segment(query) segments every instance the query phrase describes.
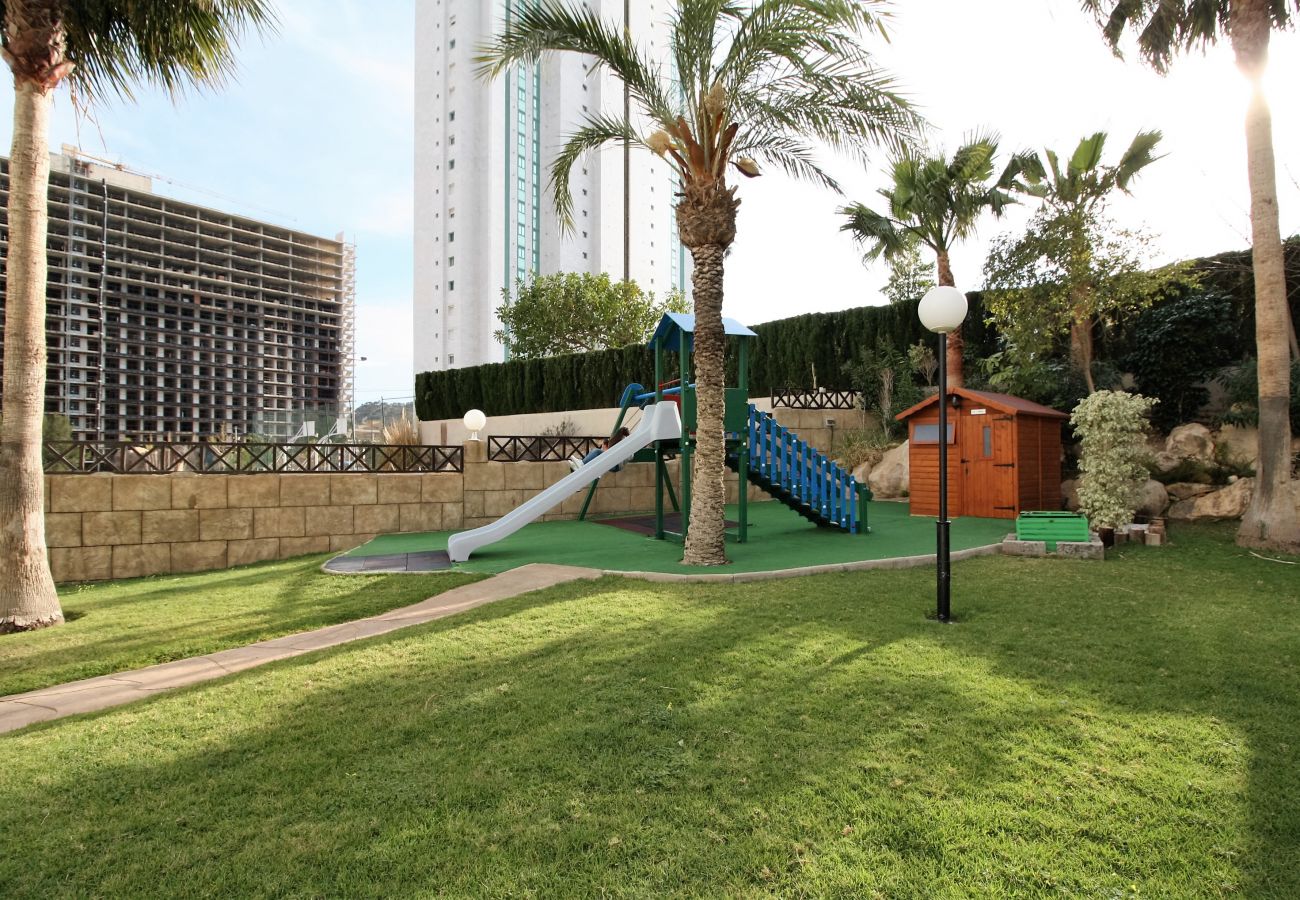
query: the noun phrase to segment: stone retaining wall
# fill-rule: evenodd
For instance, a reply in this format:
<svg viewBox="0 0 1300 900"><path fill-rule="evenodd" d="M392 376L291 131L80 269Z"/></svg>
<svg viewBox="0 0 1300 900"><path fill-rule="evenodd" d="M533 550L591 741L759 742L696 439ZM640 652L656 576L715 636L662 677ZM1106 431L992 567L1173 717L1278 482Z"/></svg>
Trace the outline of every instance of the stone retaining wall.
<svg viewBox="0 0 1300 900"><path fill-rule="evenodd" d="M46 535L52 571L58 583L209 570L302 555L351 549L382 533L454 530L487 524L571 472L567 463L487 463L485 442L465 443L465 473L242 474L47 475L45 482ZM653 464L634 464L603 478L591 510L596 513L650 512L654 509ZM586 495L583 491L559 505L545 520L576 518ZM735 502L738 488L734 475L728 478L728 502ZM752 499L766 499L766 495L751 489ZM669 465L676 486L676 463Z"/></svg>

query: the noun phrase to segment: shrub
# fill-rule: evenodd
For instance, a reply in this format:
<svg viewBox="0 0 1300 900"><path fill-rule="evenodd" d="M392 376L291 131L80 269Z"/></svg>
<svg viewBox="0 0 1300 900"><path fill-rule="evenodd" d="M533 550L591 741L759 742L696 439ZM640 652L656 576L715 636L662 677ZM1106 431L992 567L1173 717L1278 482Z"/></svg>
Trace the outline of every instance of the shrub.
<svg viewBox="0 0 1300 900"><path fill-rule="evenodd" d="M1222 369L1214 379L1224 388L1228 409L1220 418L1221 425L1258 426L1258 381L1257 360L1249 359L1239 364ZM1300 432L1300 361L1293 361L1291 367L1290 390L1290 418L1292 433Z"/></svg>
<svg viewBox="0 0 1300 900"><path fill-rule="evenodd" d="M868 428L846 429L838 435L830 454L842 467L851 472L864 463L877 464L893 443L880 429Z"/></svg>
<svg viewBox="0 0 1300 900"><path fill-rule="evenodd" d="M902 423L896 422L895 415L923 399L923 393L916 385L912 375L912 366L905 354L895 349L883 339L878 339L874 347L861 349L856 359L844 366L853 388L860 393L863 408L876 415L885 438L892 438L902 430Z"/></svg>
<svg viewBox="0 0 1300 900"><path fill-rule="evenodd" d="M1080 439L1080 477L1078 490L1080 507L1094 527L1121 527L1131 522L1147 477L1147 469L1143 462L1146 452L1144 440L1148 425L1147 419L1156 401L1139 395L1116 391L1101 390L1089 395L1075 407L1070 421Z"/></svg>

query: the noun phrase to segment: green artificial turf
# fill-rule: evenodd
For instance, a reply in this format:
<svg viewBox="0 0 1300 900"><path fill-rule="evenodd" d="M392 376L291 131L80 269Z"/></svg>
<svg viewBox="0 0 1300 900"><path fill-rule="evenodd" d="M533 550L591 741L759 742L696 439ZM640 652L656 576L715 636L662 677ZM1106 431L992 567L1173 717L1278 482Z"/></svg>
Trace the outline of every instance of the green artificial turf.
<svg viewBox="0 0 1300 900"><path fill-rule="evenodd" d="M71 681L198 655L389 611L477 579L476 575L448 573L430 575L361 576L345 579L320 573L323 555L198 574L153 577L61 587L59 595L67 621L62 626L31 632L0 636L0 695L12 694Z"/></svg>
<svg viewBox="0 0 1300 900"><path fill-rule="evenodd" d="M855 535L816 526L778 502L751 502L749 540L745 545L728 541L727 552L732 564L722 568L681 566L682 545L595 522L561 521L532 523L504 540L476 551L468 562L457 564L458 570L495 573L532 562L548 562L606 570L722 574L771 570L935 553L935 519L909 516L907 503L886 502L869 504L871 533ZM1012 520L963 517L952 521L951 548L957 550L1000 542L1015 527ZM451 532L384 535L348 553L365 556L445 549ZM739 514L736 507L728 507L727 516L734 521Z"/></svg>
<svg viewBox="0 0 1300 900"><path fill-rule="evenodd" d="M1122 548L1105 563L987 556L954 565L954 626L926 620L934 598L933 570L874 571L740 585L650 584L612 577L531 594L392 635L277 664L100 714L48 723L0 737L0 881L7 897L104 896L680 896L1293 898L1300 895L1300 588L1295 567L1254 558L1232 545L1230 530L1175 527L1169 548Z"/></svg>

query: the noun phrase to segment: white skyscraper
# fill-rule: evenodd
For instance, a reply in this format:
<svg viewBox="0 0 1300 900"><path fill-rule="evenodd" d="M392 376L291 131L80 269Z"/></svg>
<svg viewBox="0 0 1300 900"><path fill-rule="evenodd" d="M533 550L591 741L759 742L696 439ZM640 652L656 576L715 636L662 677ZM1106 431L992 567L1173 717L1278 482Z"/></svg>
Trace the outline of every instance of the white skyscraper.
<svg viewBox="0 0 1300 900"><path fill-rule="evenodd" d="M573 168L574 226L565 232L551 202L549 169L569 134L580 126L587 112L623 113L623 89L605 70L590 72L590 60L570 54L511 71L490 83L479 77L473 57L520 5L520 0L421 0L416 4L414 361L417 372L502 361L506 351L492 336L500 326L494 311L502 302L502 289L533 273L606 272L616 280L624 275L624 168L621 144L582 157ZM630 169L630 277L660 298L674 287L687 290L690 258L678 241L673 209L675 187L670 167L644 150L633 148ZM631 30L639 47L669 71L668 21L672 0L637 0L632 5ZM587 6L621 29L624 0L589 0Z"/></svg>

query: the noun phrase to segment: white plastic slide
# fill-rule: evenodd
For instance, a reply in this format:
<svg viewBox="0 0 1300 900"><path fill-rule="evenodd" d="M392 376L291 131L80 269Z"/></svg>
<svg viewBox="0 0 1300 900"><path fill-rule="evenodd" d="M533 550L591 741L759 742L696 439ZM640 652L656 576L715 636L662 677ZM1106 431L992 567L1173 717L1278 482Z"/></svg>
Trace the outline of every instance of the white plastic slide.
<svg viewBox="0 0 1300 900"><path fill-rule="evenodd" d="M681 427L677 404L670 402L661 402L647 407L639 424L627 437L586 464L492 523L478 528L452 535L448 542L448 553L452 562L467 561L471 554L482 547L502 540L549 511L614 468L626 462L639 450L657 441L680 437Z"/></svg>

